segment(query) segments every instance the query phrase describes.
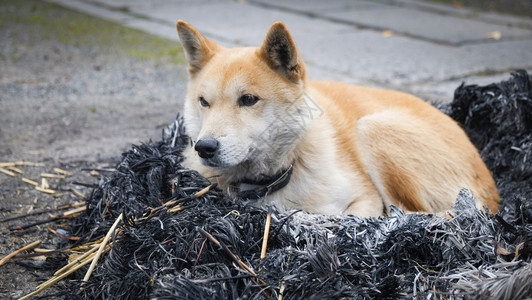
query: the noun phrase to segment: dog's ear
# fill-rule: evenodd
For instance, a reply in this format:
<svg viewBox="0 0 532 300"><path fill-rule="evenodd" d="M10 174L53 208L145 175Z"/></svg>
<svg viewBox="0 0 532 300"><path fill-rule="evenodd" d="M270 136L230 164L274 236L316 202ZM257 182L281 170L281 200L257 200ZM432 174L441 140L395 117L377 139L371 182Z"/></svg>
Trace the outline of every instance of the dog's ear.
<svg viewBox="0 0 532 300"><path fill-rule="evenodd" d="M272 69L276 71L291 81L296 83L303 79L304 79L305 68L302 60L300 57L294 41L285 25L281 22L276 22L270 27L262 44L259 49L259 53Z"/></svg>
<svg viewBox="0 0 532 300"><path fill-rule="evenodd" d="M193 75L203 68L216 52L217 44L207 39L203 36L191 25L185 21L179 19L176 25L180 41L185 51L185 56L189 64L189 73Z"/></svg>

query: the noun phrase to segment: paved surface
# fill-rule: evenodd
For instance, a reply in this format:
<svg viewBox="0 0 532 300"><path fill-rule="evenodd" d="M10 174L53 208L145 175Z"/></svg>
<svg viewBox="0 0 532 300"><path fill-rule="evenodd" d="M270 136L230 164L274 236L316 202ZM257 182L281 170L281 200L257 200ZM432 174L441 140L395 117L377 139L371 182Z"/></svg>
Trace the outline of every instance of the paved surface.
<svg viewBox="0 0 532 300"><path fill-rule="evenodd" d="M177 40L175 25L176 19L185 19L195 26L206 36L228 46L259 45L269 25L276 20L284 21L292 33L308 66L310 76L314 79L331 79L376 86L395 88L412 92L431 100L449 101L455 88L462 82L484 84L506 79L510 72L518 68L532 70L532 20L489 13L481 13L418 0L389 0L371 1L335 0L331 1L313 0L251 0L245 1L211 0L49 0L65 6L168 38Z"/></svg>

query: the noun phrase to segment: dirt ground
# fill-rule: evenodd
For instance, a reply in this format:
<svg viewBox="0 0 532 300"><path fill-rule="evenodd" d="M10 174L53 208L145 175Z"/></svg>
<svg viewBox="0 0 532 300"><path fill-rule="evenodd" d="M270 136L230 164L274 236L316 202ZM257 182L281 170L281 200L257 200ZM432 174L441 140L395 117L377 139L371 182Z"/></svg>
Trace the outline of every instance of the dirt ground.
<svg viewBox="0 0 532 300"><path fill-rule="evenodd" d="M60 230L68 227L68 220L51 222L21 230L11 230L17 226L48 219L50 214L41 214L12 221L4 221L8 217L18 216L43 209L54 209L61 205L83 201L71 189L87 194L91 189L72 182L98 183L98 174L93 169L112 168L122 152L132 144L159 139L162 127L172 121L181 108L186 76L179 44L122 27L39 1L1 0L0 5L0 109L0 163L22 161L38 163L39 166L20 165L15 169L1 168L14 173L15 177L0 172L0 258L15 250L36 240L43 240L37 248L56 249L64 239L51 231L67 232ZM0 299L16 299L30 292L56 270L58 264L28 258L21 260L13 260L0 267ZM23 177L42 183L41 173L59 173L53 168L60 168L73 174L63 179L48 178L49 187L57 192L49 195L38 191L31 185L22 181ZM54 298L52 291L47 294Z"/></svg>

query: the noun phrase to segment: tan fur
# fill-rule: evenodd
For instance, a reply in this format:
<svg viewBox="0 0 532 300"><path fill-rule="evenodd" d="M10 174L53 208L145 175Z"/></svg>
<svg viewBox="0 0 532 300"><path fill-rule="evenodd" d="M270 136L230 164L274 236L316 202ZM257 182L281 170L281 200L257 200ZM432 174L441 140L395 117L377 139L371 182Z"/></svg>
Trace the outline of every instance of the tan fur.
<svg viewBox="0 0 532 300"><path fill-rule="evenodd" d="M276 174L293 163L293 174L287 186L263 199L260 204L275 203L287 208L294 208L321 214L353 214L361 216L378 216L386 212L391 203L408 211L441 213L450 209L461 188L472 189L479 208L487 204L493 213L498 209L499 197L493 179L477 151L461 128L450 118L422 100L402 92L374 89L335 82L317 82L307 80L305 66L288 31L282 23L273 24L260 48L226 48L206 39L188 23L180 20L176 25L190 66L190 79L185 104L185 123L187 132L195 142L208 138L216 139L221 147L214 158L203 159L191 148L186 150L186 165L199 171L229 193L229 185L244 178L259 179L263 176ZM241 106L239 98L248 94L257 96L259 101L250 106ZM208 108L201 105L200 98L208 102Z"/></svg>

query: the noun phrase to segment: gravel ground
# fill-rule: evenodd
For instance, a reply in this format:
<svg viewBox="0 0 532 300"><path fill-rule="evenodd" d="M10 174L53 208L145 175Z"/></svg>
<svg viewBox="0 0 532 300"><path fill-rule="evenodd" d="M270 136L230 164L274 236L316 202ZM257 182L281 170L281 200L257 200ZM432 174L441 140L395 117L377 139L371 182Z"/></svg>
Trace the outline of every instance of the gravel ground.
<svg viewBox="0 0 532 300"><path fill-rule="evenodd" d="M90 190L71 182L97 183L97 174L86 169L112 167L121 154L129 145L160 138L161 127L172 121L181 108L186 76L178 44L92 18L52 5L37 1L0 1L0 69L0 162L28 161L41 164L37 166L18 166L25 173L12 176L0 173L0 220L44 208L55 208L81 199L69 190L73 188L87 194ZM56 230L68 225L68 221L49 223L13 232L12 227L47 219L48 215L42 214L14 221L0 222L0 258L16 249L36 240L43 240L39 248L55 249L62 239L47 228ZM25 295L50 276L58 264L29 259L25 262L39 268L25 266L21 261L12 261L0 267L0 299L12 299ZM48 179L51 188L58 192L53 196L36 191L33 186L22 182L22 176L40 182L42 172L53 173L56 166L73 174L65 179Z"/></svg>

